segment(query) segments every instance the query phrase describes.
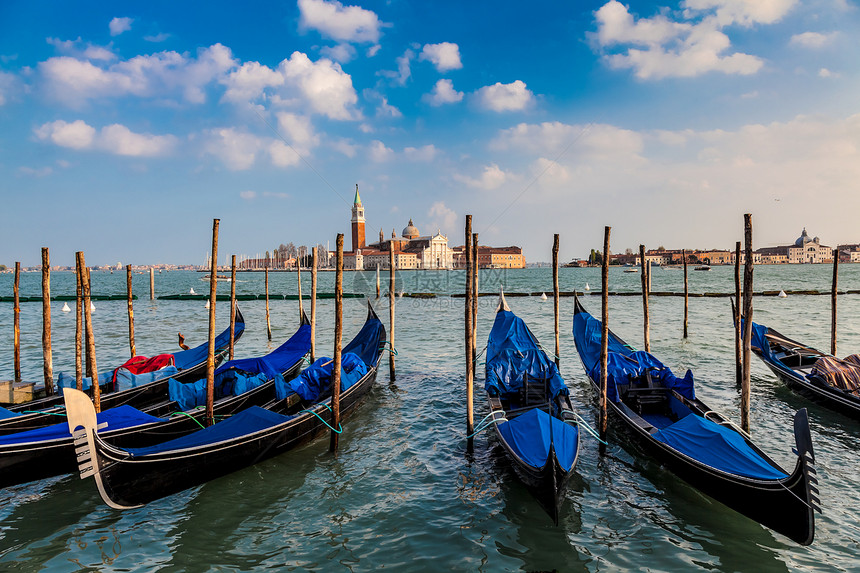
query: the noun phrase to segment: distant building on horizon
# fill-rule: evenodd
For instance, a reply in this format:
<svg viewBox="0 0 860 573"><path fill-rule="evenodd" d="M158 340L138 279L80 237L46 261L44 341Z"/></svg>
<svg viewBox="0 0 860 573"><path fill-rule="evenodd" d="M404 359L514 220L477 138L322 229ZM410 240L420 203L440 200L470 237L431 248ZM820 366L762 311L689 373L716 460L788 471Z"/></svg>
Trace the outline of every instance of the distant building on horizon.
<svg viewBox="0 0 860 573"><path fill-rule="evenodd" d="M784 263L793 264L808 263L815 264L833 262L833 256L832 249L825 245L821 245L818 237L810 238L804 226L800 236L793 244L773 247L764 247L756 250L755 253L760 255L762 264L777 264Z"/></svg>

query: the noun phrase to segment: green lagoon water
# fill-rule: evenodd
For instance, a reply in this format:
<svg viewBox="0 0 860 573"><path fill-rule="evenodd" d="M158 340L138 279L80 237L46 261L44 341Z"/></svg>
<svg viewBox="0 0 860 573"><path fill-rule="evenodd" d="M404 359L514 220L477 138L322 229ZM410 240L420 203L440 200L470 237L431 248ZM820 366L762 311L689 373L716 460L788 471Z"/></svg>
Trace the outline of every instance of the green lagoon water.
<svg viewBox="0 0 860 573"><path fill-rule="evenodd" d="M860 423L806 402L785 389L757 358L752 362L752 421L755 441L786 468L793 467L792 413L808 405L824 514L817 517L815 544L802 548L716 502L631 450L622 435L612 434L606 456L599 456L596 442L587 436L556 528L509 469L489 432L477 437L473 456L465 453L465 397L463 343L463 299L444 296L430 300L397 299L397 382L388 384L385 362L372 394L345 427L337 456L329 454L323 439L257 465L132 511L115 511L102 504L93 483L70 475L0 490L0 571L247 571L252 570L393 571L855 571L859 568ZM734 384L733 336L728 298L690 298L690 338L682 340L683 298L652 297L651 351L677 372L693 369L699 396L714 408L739 419L739 397ZM179 330L193 346L204 341L209 316L202 301L149 301L148 274L134 275L137 350L146 355L175 350ZM818 348L829 349L830 296L756 297L754 319ZM298 323L298 301L271 301L273 342L266 341L264 301L241 302L248 329L236 349L239 358L267 353L294 332ZM119 364L128 357L125 301L96 301L94 319L99 369ZM573 298L562 298L561 369L582 416L595 423L595 399L580 364L571 335ZM831 266L757 266L756 290L830 289ZM551 269L482 272L481 291L551 292ZM41 304L22 303L22 364L25 379L41 379ZM52 303L54 371L74 371L74 314L61 312L62 302ZM641 297L610 298L610 328L633 345L642 345ZM462 292L463 272L412 272L398 274L398 292ZM534 296L508 299L513 311L525 319L545 346L552 347L552 301ZM840 295L839 355L860 351L860 295ZM199 273L174 271L155 275L158 294L209 292ZM733 268L716 266L711 272L690 272L690 292L733 291ZM12 375L12 304L0 302L0 378ZM600 289L599 269L561 269L561 290ZM334 302L319 301L318 355L332 352ZM97 273L92 274L95 294L124 294L125 272ZM657 268L653 272L653 291L683 291L683 271ZM346 299L344 338L351 339L365 319L364 300ZM494 297L480 298L478 348L485 346L496 303ZM345 291L375 292L375 272L346 274ZM610 291L638 291L640 276L611 269ZM237 292L263 293L262 273L241 273ZM860 290L860 265L841 266L840 288ZM271 274L272 293L295 293L295 273ZM73 273L53 273L52 294L73 293ZM39 294L40 274L22 275L22 296ZM217 304L218 330L228 325L228 303ZM481 368L475 408L478 420L484 413ZM0 275L0 295L12 295L12 275ZM334 274L322 272L320 291L332 291ZM599 314L599 296L584 296L587 310ZM387 300L373 302L387 324Z"/></svg>

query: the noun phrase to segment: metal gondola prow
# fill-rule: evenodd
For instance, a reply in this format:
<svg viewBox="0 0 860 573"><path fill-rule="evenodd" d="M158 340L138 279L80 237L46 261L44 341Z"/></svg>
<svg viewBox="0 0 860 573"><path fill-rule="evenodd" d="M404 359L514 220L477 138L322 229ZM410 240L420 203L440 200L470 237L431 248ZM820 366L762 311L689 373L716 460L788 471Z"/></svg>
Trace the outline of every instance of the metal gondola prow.
<svg viewBox="0 0 860 573"><path fill-rule="evenodd" d="M506 301L504 296L503 287L500 287L499 292L499 298L498 305L496 311L497 313L501 311L506 311L510 312L511 310Z"/></svg>

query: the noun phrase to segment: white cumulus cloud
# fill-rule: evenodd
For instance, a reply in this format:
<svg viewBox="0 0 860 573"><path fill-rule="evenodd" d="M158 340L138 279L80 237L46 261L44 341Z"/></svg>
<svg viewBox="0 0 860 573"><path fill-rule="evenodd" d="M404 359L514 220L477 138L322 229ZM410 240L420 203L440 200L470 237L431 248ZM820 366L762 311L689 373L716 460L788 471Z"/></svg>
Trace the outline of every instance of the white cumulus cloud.
<svg viewBox="0 0 860 573"><path fill-rule="evenodd" d="M344 72L338 63L324 58L313 63L305 53L294 52L288 60L284 60L281 64L282 73L289 84L296 87L313 111L336 120L354 120L359 114L353 109L358 100L350 75Z"/></svg>
<svg viewBox="0 0 860 573"><path fill-rule="evenodd" d="M456 43L445 42L437 44L425 44L419 57L420 60L428 60L433 63L437 70L442 73L463 67L460 58L459 47Z"/></svg>
<svg viewBox="0 0 860 573"><path fill-rule="evenodd" d="M369 156L372 161L379 163L387 161L394 157L395 153L393 150L385 146L384 143L378 140L374 140L369 147Z"/></svg>
<svg viewBox="0 0 860 573"><path fill-rule="evenodd" d="M125 32L130 30L132 25L133 19L128 17L114 17L109 24L110 36L117 36Z"/></svg>
<svg viewBox="0 0 860 573"><path fill-rule="evenodd" d="M468 187L485 190L491 190L499 188L510 178L510 174L501 169L496 163L485 166L479 177L475 178L461 174L455 173L453 176L454 180L464 184Z"/></svg>
<svg viewBox="0 0 860 573"><path fill-rule="evenodd" d="M835 37L836 33L825 34L814 32L805 32L803 33L793 35L790 40L790 44L815 49L823 47L832 41Z"/></svg>
<svg viewBox="0 0 860 573"><path fill-rule="evenodd" d="M458 216L456 212L448 207L443 201L433 203L428 212L428 216L430 219L431 228L434 227L447 233L454 231L458 223Z"/></svg>
<svg viewBox="0 0 860 573"><path fill-rule="evenodd" d="M375 13L357 6L344 6L341 2L321 0L298 0L298 6L300 13L300 28L305 29L311 29L316 30L325 36L341 42L365 42L374 43L378 41L380 36L380 30L383 24Z"/></svg>
<svg viewBox="0 0 860 573"><path fill-rule="evenodd" d="M59 146L79 150L101 150L112 154L136 157L150 157L166 155L176 147L177 139L171 135L156 135L133 132L125 126L118 124L108 125L99 130L80 120L69 122L59 120L44 124L34 131L39 139L48 140Z"/></svg>
<svg viewBox="0 0 860 573"><path fill-rule="evenodd" d="M224 101L239 102L246 102L255 100L260 97L266 88L283 85L285 80L281 73L257 62L247 62L231 72L224 78L223 82L227 87L223 97Z"/></svg>
<svg viewBox="0 0 860 573"><path fill-rule="evenodd" d="M516 111L522 110L529 106L533 100L533 94L521 80L517 80L509 84L503 84L498 82L494 85L482 87L476 92L477 100L480 106L486 109L497 112Z"/></svg>
<svg viewBox="0 0 860 573"><path fill-rule="evenodd" d="M432 143L418 148L410 147L404 148L404 156L408 159L413 161L428 162L432 161L438 155L438 150Z"/></svg>
<svg viewBox="0 0 860 573"><path fill-rule="evenodd" d="M432 91L424 96L424 100L432 106L439 106L452 103L456 103L462 100L464 96L463 92L460 92L454 89L452 80L448 79L441 79L436 82Z"/></svg>
<svg viewBox="0 0 860 573"><path fill-rule="evenodd" d="M751 0L685 0L682 20L676 21L661 13L649 18L635 18L624 5L615 0L611 0L594 13L598 31L590 36L599 49L606 52L603 58L614 69L632 69L639 79L659 79L667 77L693 77L710 72L745 75L754 74L762 68L764 61L753 55L732 51L730 38L722 29L731 25L769 24L781 19L794 4L793 0L772 0L764 3Z"/></svg>

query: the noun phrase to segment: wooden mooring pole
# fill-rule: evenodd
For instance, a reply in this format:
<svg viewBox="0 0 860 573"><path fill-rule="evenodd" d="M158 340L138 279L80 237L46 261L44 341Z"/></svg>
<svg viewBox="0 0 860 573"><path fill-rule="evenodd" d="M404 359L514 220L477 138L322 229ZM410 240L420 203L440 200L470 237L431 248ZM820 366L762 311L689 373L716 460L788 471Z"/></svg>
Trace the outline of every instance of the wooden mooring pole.
<svg viewBox="0 0 860 573"><path fill-rule="evenodd" d="M553 289L554 311L554 329L555 351L555 362L557 367L560 368L560 339L559 335L560 331L559 318L559 262L558 260L560 239L559 234L554 234L552 253L552 271Z"/></svg>
<svg viewBox="0 0 860 573"><path fill-rule="evenodd" d="M753 261L752 238L752 214L744 214L745 255L743 297L744 301L743 315L744 319L743 338L743 370L741 390L741 427L745 432L750 433L750 412L751 390L750 368L753 309Z"/></svg>
<svg viewBox="0 0 860 573"><path fill-rule="evenodd" d="M735 289L735 300L736 300L733 319L735 336L734 337L735 348L736 376L736 384L739 389L741 387L743 378L743 363L742 342L743 334L741 328L741 316L744 306L742 298L742 292L740 268L741 254L741 242L737 240L735 251L735 267L734 271Z"/></svg>
<svg viewBox="0 0 860 573"><path fill-rule="evenodd" d="M13 311L13 325L14 369L14 382L21 382L21 362L20 339L20 269L20 262L15 261L15 266L13 284L13 294L14 298Z"/></svg>
<svg viewBox="0 0 860 573"><path fill-rule="evenodd" d="M153 300L155 299L155 285L154 272L154 268L151 267L149 270L150 288L150 299Z"/></svg>
<svg viewBox="0 0 860 573"><path fill-rule="evenodd" d="M83 302L82 271L81 260L76 252L76 320L75 343L75 365L76 387L78 391L83 391L82 343L83 331Z"/></svg>
<svg viewBox="0 0 860 573"><path fill-rule="evenodd" d="M688 275L688 271L686 250L682 249L684 280L684 309L683 332L683 338L688 339L688 326L689 304Z"/></svg>
<svg viewBox="0 0 860 573"><path fill-rule="evenodd" d="M214 382L215 360L215 318L217 287L217 256L218 238L220 219L215 218L213 222L212 243L212 253L210 267L209 317L208 330L208 350L206 366L206 416L207 426L214 425Z"/></svg>
<svg viewBox="0 0 860 573"><path fill-rule="evenodd" d="M79 264L81 271L82 299L84 319L86 327L86 353L88 376L90 377L92 390L92 396L96 412L100 412L100 395L101 391L98 373L95 349L94 330L92 322L91 289L92 287L90 273L86 265L83 252L78 252Z"/></svg>
<svg viewBox="0 0 860 573"><path fill-rule="evenodd" d="M344 234L338 234L336 241L336 272L335 295L335 329L334 352L332 371L331 401L332 417L330 444L330 452L337 452L340 427L340 398L342 350L343 304L343 250Z"/></svg>
<svg viewBox="0 0 860 573"><path fill-rule="evenodd" d="M477 328L478 292L478 276L480 267L478 253L478 233L473 233L472 238L472 259L473 263L472 268L471 286L472 290L472 304L471 308L472 314L471 354L473 367L473 381L476 376L476 334Z"/></svg>
<svg viewBox="0 0 860 573"><path fill-rule="evenodd" d="M641 273L642 299L643 308L644 350L650 353L650 328L649 305L649 277L650 267L646 261L645 252L645 246L640 244L639 249L640 253Z"/></svg>
<svg viewBox="0 0 860 573"><path fill-rule="evenodd" d="M834 248L833 251L833 274L832 279L831 302L831 354L835 357L837 350L837 297L838 275L838 264L839 262L838 249Z"/></svg>
<svg viewBox="0 0 860 573"><path fill-rule="evenodd" d="M264 271L265 275L265 307L266 315L267 337L270 342L272 339L272 335L270 318L269 295L269 277L268 266L266 266Z"/></svg>
<svg viewBox="0 0 860 573"><path fill-rule="evenodd" d="M228 355L228 360L232 360L234 356L235 336L236 300L236 255L231 255L231 281L230 304L230 337Z"/></svg>
<svg viewBox="0 0 860 573"><path fill-rule="evenodd" d="M303 299L301 281L301 266L299 257L297 257L297 280L298 300L300 320L304 314L303 305Z"/></svg>
<svg viewBox="0 0 860 573"><path fill-rule="evenodd" d="M50 277L50 271L49 248L41 248L42 264L42 298L43 320L42 338L43 354L43 368L45 389L46 395L50 395L54 394L53 381L52 343L51 306Z"/></svg>
<svg viewBox="0 0 860 573"><path fill-rule="evenodd" d="M128 324L129 342L130 354L133 359L136 355L135 339L134 330L133 292L132 283L132 269L130 264L126 265L127 293L127 302Z"/></svg>
<svg viewBox="0 0 860 573"><path fill-rule="evenodd" d="M394 342L395 338L395 304L396 296L395 292L396 274L396 268L394 252L394 244L391 240L389 243L389 266L390 270L389 281L389 315L390 321L389 344L389 366L390 382L394 382L396 377L395 370ZM377 272L379 267L377 264ZM380 285L377 285L378 290Z"/></svg>
<svg viewBox="0 0 860 573"><path fill-rule="evenodd" d="M464 308L465 324L465 339L464 343L466 363L466 396L467 402L466 406L467 412L467 449L470 454L473 450L473 428L474 424L473 405L473 394L474 364L471 353L471 345L473 325L472 300L473 291L471 282L472 270L472 256L473 252L470 246L472 231L472 215L466 215L465 230L465 304Z"/></svg>
<svg viewBox="0 0 860 573"><path fill-rule="evenodd" d="M312 247L311 290L311 296L310 300L311 310L310 324L311 332L311 339L310 358L312 364L315 360L315 334L316 312L317 273L318 257L317 247Z"/></svg>
<svg viewBox="0 0 860 573"><path fill-rule="evenodd" d="M601 368L600 391L600 418L599 422L601 441L606 442L608 426L607 379L608 339L608 280L609 268L608 263L611 227L605 226L604 241L602 264L602 289L601 296L602 300L601 319L601 347L600 360ZM600 443L599 452L603 454L606 448L605 443Z"/></svg>

